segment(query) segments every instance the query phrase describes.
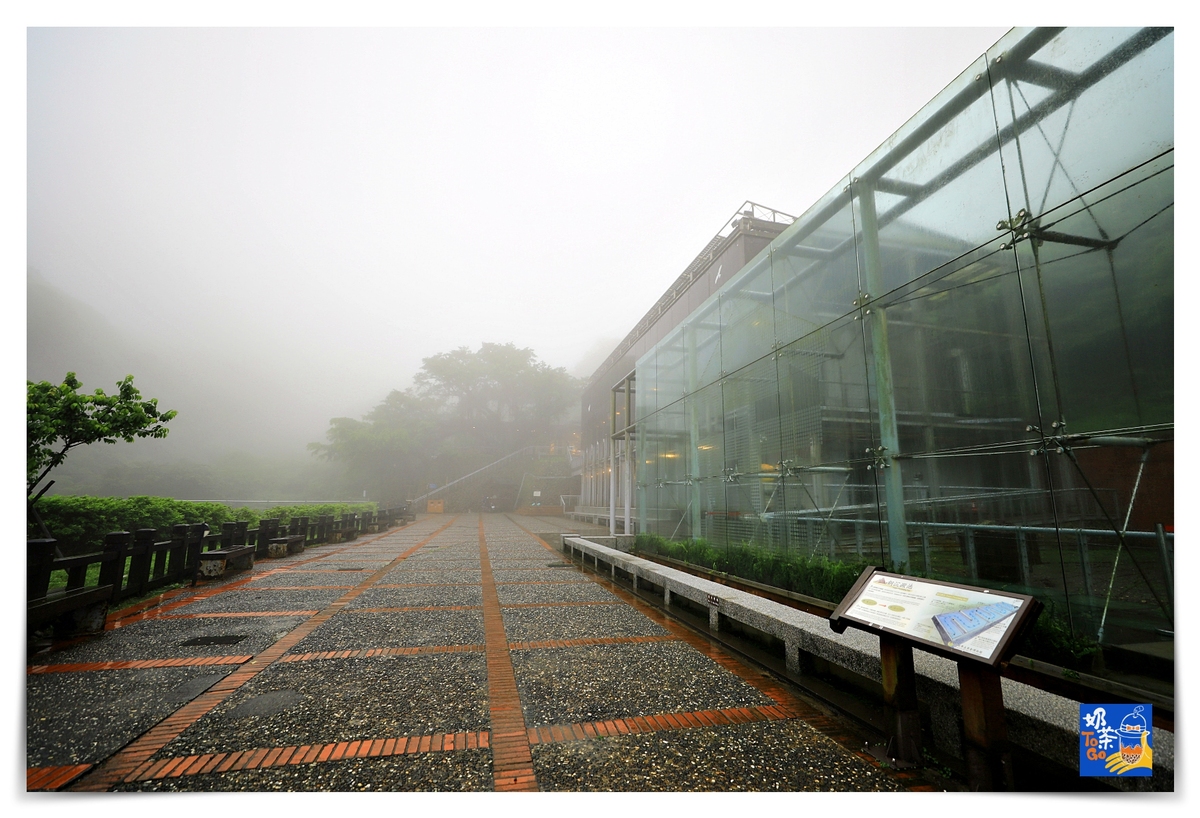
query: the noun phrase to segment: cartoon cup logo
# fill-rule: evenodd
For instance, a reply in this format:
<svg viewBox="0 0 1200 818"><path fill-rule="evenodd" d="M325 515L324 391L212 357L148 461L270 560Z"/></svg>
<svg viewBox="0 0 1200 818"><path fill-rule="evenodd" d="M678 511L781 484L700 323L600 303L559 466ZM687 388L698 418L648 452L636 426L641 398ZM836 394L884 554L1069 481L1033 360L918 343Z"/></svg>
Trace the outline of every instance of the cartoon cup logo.
<svg viewBox="0 0 1200 818"><path fill-rule="evenodd" d="M1143 751L1142 744L1142 736L1148 729L1145 717L1141 715L1144 708L1140 705L1134 707L1133 711L1122 719L1118 732L1120 751L1123 760L1128 764L1136 764L1140 758Z"/></svg>

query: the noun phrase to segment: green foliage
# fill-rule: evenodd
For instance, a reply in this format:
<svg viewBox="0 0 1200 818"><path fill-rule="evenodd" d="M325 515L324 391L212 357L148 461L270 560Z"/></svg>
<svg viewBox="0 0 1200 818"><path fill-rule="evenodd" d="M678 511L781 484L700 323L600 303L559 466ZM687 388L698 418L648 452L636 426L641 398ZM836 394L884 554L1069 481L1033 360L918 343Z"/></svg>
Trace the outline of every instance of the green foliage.
<svg viewBox="0 0 1200 818"><path fill-rule="evenodd" d="M174 525L206 522L215 530L219 530L221 523L245 518L245 510L235 510L222 504L181 501L157 497L133 497L129 498L48 496L38 502L39 513L52 535L64 548L90 550L101 549L105 534L117 531L134 531L144 528L156 528L164 538ZM37 536L31 527L29 536Z"/></svg>
<svg viewBox="0 0 1200 818"><path fill-rule="evenodd" d="M159 412L156 399L143 400L130 374L117 384L118 391L112 396L97 388L92 394L82 394L78 391L82 386L73 372L68 372L61 385L27 381L27 493L31 495L52 469L61 464L72 448L97 442L114 443L119 439L130 443L136 438L165 438L168 432L164 425L176 416L176 411Z"/></svg>
<svg viewBox="0 0 1200 818"><path fill-rule="evenodd" d="M141 496L128 498L73 496L48 496L41 499L38 505L41 516L51 533L66 551L93 551L102 548L105 535L117 531L135 532L139 529L157 529L160 540L169 536L172 526L180 524L207 523L213 531L220 531L222 523L234 521L248 521L253 528L263 519L279 518L286 523L293 517L331 515L339 517L346 513L363 513L377 510L376 503L346 503L281 506L261 511L243 507L235 508L220 503L183 501L166 498ZM30 523L28 537L41 536Z"/></svg>
<svg viewBox="0 0 1200 818"><path fill-rule="evenodd" d="M278 518L283 523L288 523L292 518L303 517L309 517L311 521L320 516L331 515L338 519L345 514L361 514L379 511L379 506L374 501L365 503L345 503L303 504L280 506L258 513L258 519L267 519ZM250 511L247 509L238 509L238 511Z"/></svg>
<svg viewBox="0 0 1200 818"><path fill-rule="evenodd" d="M1101 649L1099 644L1092 639L1074 634L1067 623L1057 616L1053 604L1046 604L1022 645L1019 652L1032 658L1058 665L1071 670L1090 669L1094 657Z"/></svg>
<svg viewBox="0 0 1200 818"><path fill-rule="evenodd" d="M635 549L644 553L657 554L745 579L833 602L841 600L866 567L867 563L834 561L822 556L780 552L744 544L715 549L703 539L677 542L652 534L638 534L635 541Z"/></svg>

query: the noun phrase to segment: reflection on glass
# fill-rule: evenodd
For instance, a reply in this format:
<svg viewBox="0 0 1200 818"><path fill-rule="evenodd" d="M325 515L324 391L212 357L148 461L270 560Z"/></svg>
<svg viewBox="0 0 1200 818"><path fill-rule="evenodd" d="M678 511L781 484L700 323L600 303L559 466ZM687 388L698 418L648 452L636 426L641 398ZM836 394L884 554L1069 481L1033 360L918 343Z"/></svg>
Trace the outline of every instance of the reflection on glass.
<svg viewBox="0 0 1200 818"><path fill-rule="evenodd" d="M769 527L765 526L766 515L780 510L783 498L780 468L781 463L778 382L774 356L768 356L729 376L722 382L724 415L724 464L723 473L731 541L770 545L775 542Z"/></svg>
<svg viewBox="0 0 1200 818"><path fill-rule="evenodd" d="M683 326L683 335L686 355L685 374L688 391L692 392L718 381L722 370L722 337L720 323L720 305L718 296L714 295L704 302L698 310L686 319Z"/></svg>
<svg viewBox="0 0 1200 818"><path fill-rule="evenodd" d="M1008 193L1014 215L1019 209L1036 216L1083 194L1100 183L1173 148L1173 35L1168 29L1072 28L1064 29L1014 30L988 52Z"/></svg>
<svg viewBox="0 0 1200 818"><path fill-rule="evenodd" d="M757 260L734 277L720 293L721 370L725 373L732 372L760 357L773 346L775 338L770 253L762 253Z"/></svg>
<svg viewBox="0 0 1200 818"><path fill-rule="evenodd" d="M657 411L657 382L656 349L652 348L637 361L635 372L636 388L634 399L634 413L635 421L640 421Z"/></svg>
<svg viewBox="0 0 1200 818"><path fill-rule="evenodd" d="M851 181L863 285L871 297L878 297L995 238L997 221L1007 217L1008 208L996 138L995 118L987 85L987 65L982 57L855 170Z"/></svg>
<svg viewBox="0 0 1200 818"><path fill-rule="evenodd" d="M854 227L848 191L848 178L842 187L835 188L794 223L774 243L771 256L776 342L785 345L850 312L859 292L857 262L854 250Z"/></svg>
<svg viewBox="0 0 1200 818"><path fill-rule="evenodd" d="M866 449L876 444L867 392L864 345L859 322L845 318L780 349L778 355L779 397L782 459L794 466L813 466L862 460Z"/></svg>
<svg viewBox="0 0 1200 818"><path fill-rule="evenodd" d="M1029 229L1031 238L1017 243L1018 257L1042 309L1043 326L1036 328L1044 347L1037 351L1049 360L1050 383L1039 382L1043 408L1056 407L1051 419L1066 422L1066 432L1075 434L1173 422L1173 168L1170 154L1034 221Z"/></svg>
<svg viewBox="0 0 1200 818"><path fill-rule="evenodd" d="M973 447L1030 438L1027 427L1039 423L1021 290L1013 253L995 242L872 304L875 310L886 310L898 432L898 451L907 454ZM868 331L875 331L878 322L866 320Z"/></svg>

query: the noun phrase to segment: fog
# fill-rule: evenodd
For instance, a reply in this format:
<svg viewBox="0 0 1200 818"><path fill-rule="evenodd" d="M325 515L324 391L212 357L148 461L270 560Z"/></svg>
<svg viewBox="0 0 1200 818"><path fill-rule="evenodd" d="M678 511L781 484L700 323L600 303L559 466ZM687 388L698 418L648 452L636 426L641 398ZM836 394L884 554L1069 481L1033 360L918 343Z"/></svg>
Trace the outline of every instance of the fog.
<svg viewBox="0 0 1200 818"><path fill-rule="evenodd" d="M139 441L120 457L216 459L233 452L302 458L337 416L361 417L394 389L405 389L425 357L464 346L510 342L586 378L746 199L798 216L1003 34L1005 29L451 29L31 28L27 40L28 379L58 381L71 368L89 388L107 388L128 372L146 395L179 412L165 441ZM113 446L71 459L118 457Z"/></svg>

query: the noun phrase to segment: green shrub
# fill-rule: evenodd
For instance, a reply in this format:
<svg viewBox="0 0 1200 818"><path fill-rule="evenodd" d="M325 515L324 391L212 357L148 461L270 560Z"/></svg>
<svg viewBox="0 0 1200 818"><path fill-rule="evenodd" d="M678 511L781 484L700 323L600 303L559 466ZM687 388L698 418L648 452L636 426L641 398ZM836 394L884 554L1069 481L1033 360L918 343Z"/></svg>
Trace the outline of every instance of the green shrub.
<svg viewBox="0 0 1200 818"><path fill-rule="evenodd" d="M253 529L262 519L279 518L285 524L293 517L307 516L311 518L329 514L339 517L346 513L363 513L377 510L376 503L340 503L282 506L262 511L243 507L235 508L220 503L184 501L167 498L142 496L126 498L55 495L41 498L36 507L47 528L66 554L100 550L108 533L119 531L135 532L139 529L156 529L159 539L167 539L174 525L206 522L213 531L219 531L224 522L247 521ZM31 519L27 527L27 537L42 537L42 533Z"/></svg>
<svg viewBox="0 0 1200 818"><path fill-rule="evenodd" d="M1093 639L1074 634L1067 623L1057 616L1054 605L1050 603L1045 606L1019 649L1020 654L1066 668L1085 671L1091 668L1094 657L1101 649L1099 644Z"/></svg>
<svg viewBox="0 0 1200 818"><path fill-rule="evenodd" d="M659 555L745 579L834 602L840 601L868 565L863 562L839 562L820 556L781 552L745 544L716 548L702 539L687 541L671 541L659 535L643 533L636 536L634 549L643 553Z"/></svg>
<svg viewBox="0 0 1200 818"><path fill-rule="evenodd" d="M267 519L278 518L283 523L288 523L293 517L309 517L312 522L319 516L330 515L339 518L346 514L361 514L378 511L378 504L373 502L366 503L338 503L293 505L276 507L262 512L257 512L259 519Z"/></svg>
<svg viewBox="0 0 1200 818"><path fill-rule="evenodd" d="M715 548L702 539L690 541L671 541L659 535L643 533L635 537L635 552L666 557L752 581L836 603L841 601L869 563L857 561L838 562L823 556L783 552L745 544ZM1100 647L1094 640L1072 633L1068 624L1055 614L1053 603L1048 603L1019 649L1022 655L1074 670L1088 670ZM923 576L918 572L909 572L916 576Z"/></svg>

